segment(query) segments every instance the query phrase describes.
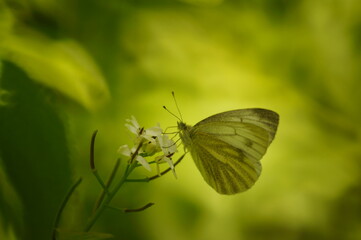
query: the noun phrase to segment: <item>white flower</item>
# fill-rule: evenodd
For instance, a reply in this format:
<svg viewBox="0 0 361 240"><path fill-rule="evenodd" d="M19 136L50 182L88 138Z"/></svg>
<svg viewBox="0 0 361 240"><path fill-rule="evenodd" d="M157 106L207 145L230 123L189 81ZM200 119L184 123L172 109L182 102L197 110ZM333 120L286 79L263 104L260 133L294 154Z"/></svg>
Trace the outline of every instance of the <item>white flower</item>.
<svg viewBox="0 0 361 240"><path fill-rule="evenodd" d="M131 157L134 153L136 151L136 147L134 147L131 149L127 146L129 145L123 145L119 147L118 152L123 155L129 157ZM151 171L151 168L149 164L146 160L146 159L141 156L138 154L135 158L135 160L139 162L143 167L149 171Z"/></svg>
<svg viewBox="0 0 361 240"><path fill-rule="evenodd" d="M160 146L163 152L163 153L168 155L171 154L175 154L173 153L177 152L177 147L174 141L170 139L169 138L167 134L162 134L164 135L159 136L159 138L158 138Z"/></svg>
<svg viewBox="0 0 361 240"><path fill-rule="evenodd" d="M144 138L148 139L149 140L154 139L154 137L158 137L158 136L162 135L163 130L162 129L159 124L158 122L157 126L146 129L145 128L144 134Z"/></svg>
<svg viewBox="0 0 361 240"><path fill-rule="evenodd" d="M138 152L145 156L151 156L158 152L162 151L161 150L159 143L157 139L158 137L162 135L162 130L158 123L157 126L146 129L142 128L137 121L134 116L131 116L131 119L126 120L128 123L124 125L129 129L131 133L135 134L136 136L134 140L135 145L137 145L141 143L139 142L143 142L142 149Z"/></svg>
<svg viewBox="0 0 361 240"><path fill-rule="evenodd" d="M162 134L162 130L158 122L157 126L146 129L145 129L139 125L139 124L134 116L131 116L131 119L126 119L127 123L125 125L130 131L138 137L140 137L144 138L148 140L152 140L155 136L158 136Z"/></svg>
<svg viewBox="0 0 361 240"><path fill-rule="evenodd" d="M155 158L155 160L158 164L157 166L158 174L160 174L159 165L158 167L159 163L167 162L170 167L175 177L176 178L177 178L177 174L176 174L174 165L171 157L172 157L173 154L169 155L162 155Z"/></svg>
<svg viewBox="0 0 361 240"><path fill-rule="evenodd" d="M126 119L127 123L125 125L135 136L134 142L135 146L131 149L126 145L121 146L118 151L120 153L126 156L130 157L135 153L136 147L142 144L135 159L137 161L144 167L151 172L151 168L147 160L143 157L148 157L154 155L155 153L162 152L162 155L158 156L154 159L157 164L158 172L159 174L159 163L167 163L172 170L175 177L177 177L175 171L174 165L172 159L173 154L177 151L177 147L174 141L170 139L167 134L163 134L163 130L161 128L159 124L153 127L145 129L139 125L139 124L133 115L130 119Z"/></svg>
<svg viewBox="0 0 361 240"><path fill-rule="evenodd" d="M160 147L158 139L162 134L162 130L158 124L157 126L146 129L144 131L141 137L141 139L144 139L141 153L143 153L147 156L151 156L155 154L156 153L161 151L161 147Z"/></svg>
<svg viewBox="0 0 361 240"><path fill-rule="evenodd" d="M156 157L155 160L158 163L167 162L172 171L175 177L177 178L174 165L172 159L173 154L177 151L177 148L175 143L173 140L169 139L168 135L164 134L160 136L159 135L158 141L159 139L160 146L163 152L163 155ZM158 167L158 171L159 173L159 169Z"/></svg>
<svg viewBox="0 0 361 240"><path fill-rule="evenodd" d="M139 135L141 134L141 130L140 126L134 116L131 116L131 119L127 119L125 120L131 124L126 123L125 126L133 133L138 136Z"/></svg>
<svg viewBox="0 0 361 240"><path fill-rule="evenodd" d="M151 156L161 151L161 149L157 140L155 138L149 141L148 140L143 143L142 147L139 152L140 152L140 154L146 157Z"/></svg>

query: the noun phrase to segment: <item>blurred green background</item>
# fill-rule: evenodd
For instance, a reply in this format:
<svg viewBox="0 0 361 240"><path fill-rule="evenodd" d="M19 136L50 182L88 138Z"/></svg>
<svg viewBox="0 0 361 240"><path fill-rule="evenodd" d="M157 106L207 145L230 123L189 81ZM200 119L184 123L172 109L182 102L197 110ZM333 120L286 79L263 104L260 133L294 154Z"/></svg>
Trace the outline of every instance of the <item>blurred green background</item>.
<svg viewBox="0 0 361 240"><path fill-rule="evenodd" d="M92 230L114 234L114 239L185 240L332 239L361 239L361 110L361 2L357 0L299 0L295 1L273 0L238 1L232 0L0 0L0 239L50 239L54 219L59 206L71 184L80 176L84 178L66 209L61 222L61 230L80 232L89 216L93 204L101 189L89 169L89 143L92 132L97 128L96 153L97 168L104 178L109 174L116 160L118 146L132 142L123 123L133 114L143 126L150 127L159 122L163 128L176 125L176 119L161 108L163 104L176 113L171 91L175 91L185 122L191 125L215 113L240 108L259 107L271 109L280 114L280 125L275 140L262 160L263 172L259 180L251 190L234 196L220 196L206 184L188 155L177 168L178 180L169 174L153 182L127 184L114 201L113 206L137 208L149 202L156 202L155 206L141 213L125 214L110 210L105 212ZM139 171L137 177L144 177L148 173Z"/></svg>

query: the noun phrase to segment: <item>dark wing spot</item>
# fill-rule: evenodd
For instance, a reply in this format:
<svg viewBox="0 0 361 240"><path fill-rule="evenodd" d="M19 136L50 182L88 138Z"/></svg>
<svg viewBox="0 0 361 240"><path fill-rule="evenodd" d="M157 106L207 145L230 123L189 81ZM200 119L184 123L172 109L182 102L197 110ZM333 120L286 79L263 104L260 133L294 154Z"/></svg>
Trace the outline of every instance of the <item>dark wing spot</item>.
<svg viewBox="0 0 361 240"><path fill-rule="evenodd" d="M248 147L252 147L253 145L253 141L249 140L251 139L245 138L245 145Z"/></svg>

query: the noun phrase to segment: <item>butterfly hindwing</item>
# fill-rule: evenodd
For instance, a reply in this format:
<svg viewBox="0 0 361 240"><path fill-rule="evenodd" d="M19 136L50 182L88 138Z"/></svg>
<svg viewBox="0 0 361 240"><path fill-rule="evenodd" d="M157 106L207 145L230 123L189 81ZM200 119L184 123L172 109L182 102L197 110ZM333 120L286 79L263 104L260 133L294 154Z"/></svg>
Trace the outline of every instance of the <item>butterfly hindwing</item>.
<svg viewBox="0 0 361 240"><path fill-rule="evenodd" d="M222 194L233 194L247 190L253 185L258 178L261 172L261 164L257 161L253 161L246 157L242 150L235 147L231 146L223 141L216 138L210 138L209 135L200 133L195 138L191 151L192 156L196 165L197 166L206 182L218 192Z"/></svg>

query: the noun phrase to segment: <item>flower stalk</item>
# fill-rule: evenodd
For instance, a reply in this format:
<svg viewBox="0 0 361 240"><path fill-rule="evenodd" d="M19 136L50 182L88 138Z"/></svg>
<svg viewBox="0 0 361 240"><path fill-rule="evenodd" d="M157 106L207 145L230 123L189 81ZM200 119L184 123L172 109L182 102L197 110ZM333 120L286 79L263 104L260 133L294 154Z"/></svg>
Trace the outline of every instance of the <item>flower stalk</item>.
<svg viewBox="0 0 361 240"><path fill-rule="evenodd" d="M177 150L176 145L162 130L159 125L146 129L140 126L134 117L128 120L125 126L135 135L134 142L134 146L130 148L128 145L124 145L119 148L118 152L128 158L127 164L123 173L119 181L115 185L113 189L110 189L120 164L120 160L118 160L105 184L99 175L95 166L94 151L95 139L98 131L94 132L91 139L90 150L90 167L94 175L102 187L102 192L95 204L93 209L93 213L86 224L84 231L86 232L90 231L93 226L102 214L106 208L115 208L110 206L112 200L125 182L148 182L161 176L172 170L175 177L176 177L175 166L183 159L184 155L181 156L176 163L173 163L172 158L174 154ZM144 179L129 179L130 174L138 167L143 167L151 172L151 168L150 164L156 164L157 166L158 174ZM154 205L154 203L148 203L142 207L134 209L125 208L120 210L125 213L137 212L142 211ZM160 173L159 165L163 163L167 163L170 167ZM159 153L162 155L155 156L151 161L147 159Z"/></svg>
<svg viewBox="0 0 361 240"><path fill-rule="evenodd" d="M125 145L119 147L118 152L122 155L127 157L127 163L123 172L118 182L113 183L120 166L121 158L118 158L110 175L105 183L98 173L95 162L94 152L95 150L95 141L98 131L93 132L90 143L90 158L89 162L91 171L103 189L93 207L92 213L85 226L84 231L80 233L86 236L105 210L108 208L119 210L124 213L131 213L144 211L155 204L151 202L141 207L132 209L128 208L119 208L111 206L111 202L121 187L127 182L149 182L162 176L171 170L176 178L175 166L185 157L184 153L174 164L172 158L177 151L176 143L165 134L159 125L146 129L140 126L135 118L131 117L125 125L131 133L135 135L134 140L134 146L132 147ZM55 240L58 238L59 231L58 224L59 226L61 216L70 198L81 182L80 178L71 188L67 194L55 218L52 239ZM157 174L143 179L130 179L129 177L134 170L138 167L144 167L147 171L152 171L151 164L156 164L157 170ZM169 167L161 172L158 166L163 163L167 163Z"/></svg>

